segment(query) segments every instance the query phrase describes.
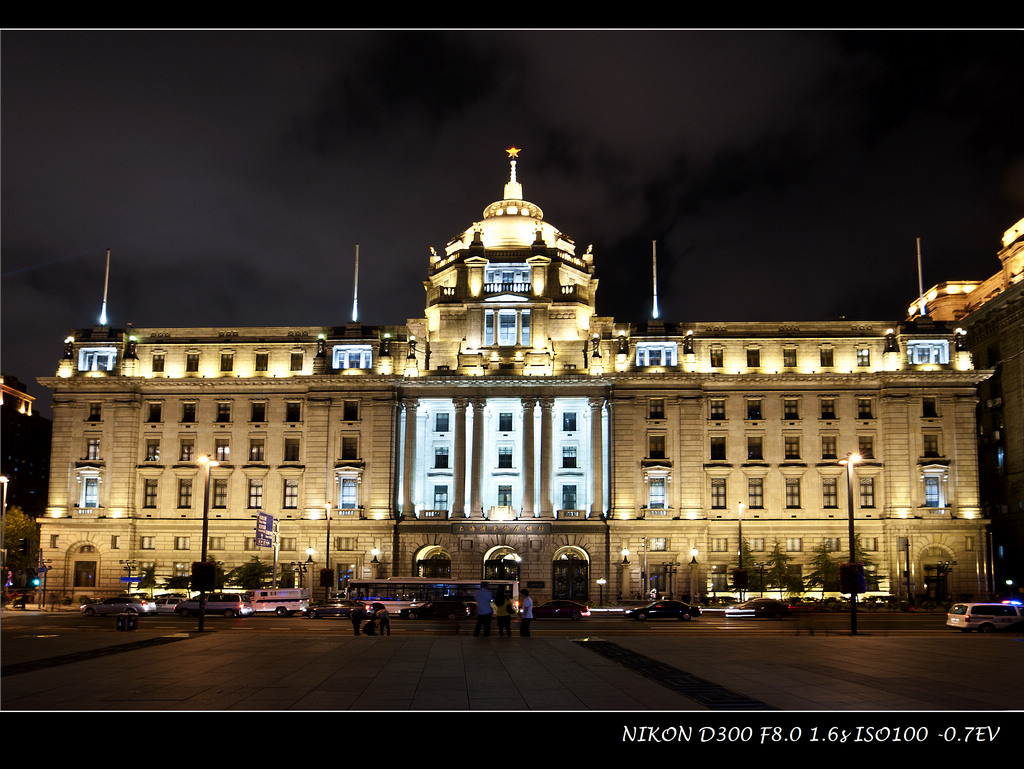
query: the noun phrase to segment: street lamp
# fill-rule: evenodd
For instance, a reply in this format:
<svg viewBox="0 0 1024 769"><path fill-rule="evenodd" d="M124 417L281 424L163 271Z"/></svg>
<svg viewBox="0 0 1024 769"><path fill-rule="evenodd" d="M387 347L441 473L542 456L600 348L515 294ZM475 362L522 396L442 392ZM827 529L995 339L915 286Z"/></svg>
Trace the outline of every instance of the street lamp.
<svg viewBox="0 0 1024 769"><path fill-rule="evenodd" d="M599 587L599 602L602 607L604 603L603 593L604 587L607 582L607 580L602 577L596 581Z"/></svg>
<svg viewBox="0 0 1024 769"><path fill-rule="evenodd" d="M738 505L738 568L736 577L733 583L738 583L740 597L740 601L744 599L743 590L746 585L745 575L743 573L743 551L742 518L745 506L741 501Z"/></svg>
<svg viewBox="0 0 1024 769"><path fill-rule="evenodd" d="M201 563L206 565L208 554L208 541L210 494L210 482L211 468L219 464L207 455L203 455L197 459L202 466L204 474L203 515L202 522ZM206 600L206 584L204 580L200 588L200 610L197 629L199 633L204 631L204 623Z"/></svg>
<svg viewBox="0 0 1024 769"><path fill-rule="evenodd" d="M690 573L690 600L695 603L699 603L700 599L700 592L698 583L699 565L697 559L699 552L696 548L690 550L691 560L689 563Z"/></svg>
<svg viewBox="0 0 1024 769"><path fill-rule="evenodd" d="M330 537L331 519L331 503L325 503L326 525L325 569L332 584L329 586L324 584L325 594L325 602L330 599L330 590L336 588L336 582L331 570L330 555L330 547L331 541Z"/></svg>
<svg viewBox="0 0 1024 769"><path fill-rule="evenodd" d="M856 563L853 493L852 489L854 466L862 460L861 455L850 453L846 458L838 463L846 465L847 475L849 557L851 567ZM857 598L856 585L852 585L850 596L850 624L851 634L857 634L857 613L856 602Z"/></svg>

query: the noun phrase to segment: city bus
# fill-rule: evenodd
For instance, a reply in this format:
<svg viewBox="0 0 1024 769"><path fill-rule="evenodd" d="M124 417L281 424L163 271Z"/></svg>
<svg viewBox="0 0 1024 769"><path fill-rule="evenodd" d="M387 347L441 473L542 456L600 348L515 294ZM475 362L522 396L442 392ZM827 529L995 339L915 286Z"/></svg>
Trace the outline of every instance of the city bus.
<svg viewBox="0 0 1024 769"><path fill-rule="evenodd" d="M515 580L494 580L417 577L391 577L383 579L355 579L348 582L348 598L365 603L380 602L386 605L390 613L397 614L401 609L427 601L450 600L473 600L473 594L482 584L485 580L492 594L502 587L517 607L519 599L519 582Z"/></svg>

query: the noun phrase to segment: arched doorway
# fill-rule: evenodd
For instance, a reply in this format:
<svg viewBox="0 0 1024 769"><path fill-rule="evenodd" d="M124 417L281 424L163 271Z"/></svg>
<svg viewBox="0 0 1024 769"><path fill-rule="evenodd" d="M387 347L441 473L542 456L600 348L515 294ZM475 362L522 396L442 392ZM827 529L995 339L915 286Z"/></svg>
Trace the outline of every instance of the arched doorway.
<svg viewBox="0 0 1024 769"><path fill-rule="evenodd" d="M451 557L441 546L430 546L421 550L417 555L415 572L417 576L431 578L451 578Z"/></svg>
<svg viewBox="0 0 1024 769"><path fill-rule="evenodd" d="M940 546L932 546L925 549L921 554L920 560L924 582L923 586L925 598L941 602L950 600L953 596L952 586L954 581L957 562L950 553Z"/></svg>
<svg viewBox="0 0 1024 769"><path fill-rule="evenodd" d="M499 546L493 548L486 553L484 559L484 572L483 579L488 580L519 580L521 558L515 550L508 546Z"/></svg>
<svg viewBox="0 0 1024 769"><path fill-rule="evenodd" d="M556 552L552 564L552 598L585 601L589 600L589 559L586 553L578 548L572 547L567 547Z"/></svg>

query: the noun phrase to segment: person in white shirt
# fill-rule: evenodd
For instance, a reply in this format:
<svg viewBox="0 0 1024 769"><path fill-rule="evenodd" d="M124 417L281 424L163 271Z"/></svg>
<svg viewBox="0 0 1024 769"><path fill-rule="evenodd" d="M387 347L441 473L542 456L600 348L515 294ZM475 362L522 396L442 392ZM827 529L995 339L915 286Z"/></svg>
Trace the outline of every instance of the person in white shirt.
<svg viewBox="0 0 1024 769"><path fill-rule="evenodd" d="M522 597L520 614L521 618L519 632L522 637L530 637L530 627L533 617L532 608L533 610L533 602L527 589L520 590L521 599Z"/></svg>

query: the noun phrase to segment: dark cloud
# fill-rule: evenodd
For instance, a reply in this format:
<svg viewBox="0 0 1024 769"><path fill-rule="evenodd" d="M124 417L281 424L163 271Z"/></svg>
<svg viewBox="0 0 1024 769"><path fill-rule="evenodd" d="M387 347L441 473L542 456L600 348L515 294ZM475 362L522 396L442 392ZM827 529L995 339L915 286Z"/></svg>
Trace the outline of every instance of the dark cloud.
<svg viewBox="0 0 1024 769"><path fill-rule="evenodd" d="M580 246L595 245L600 313L640 321L650 312L650 243L657 241L660 304L664 317L681 320L901 317L917 290L915 238L922 238L926 284L954 278L984 278L996 270L1000 234L1024 213L1023 101L1016 32L502 31L457 32L183 31L3 32L3 369L27 381L53 372L65 330L93 324L101 301L105 249L113 251L109 306L113 324L205 326L344 323L351 306L354 245L360 244L360 309L367 323L397 323L421 315L428 247L441 248L500 196L508 171L503 148L522 146L518 172L527 197Z"/></svg>

